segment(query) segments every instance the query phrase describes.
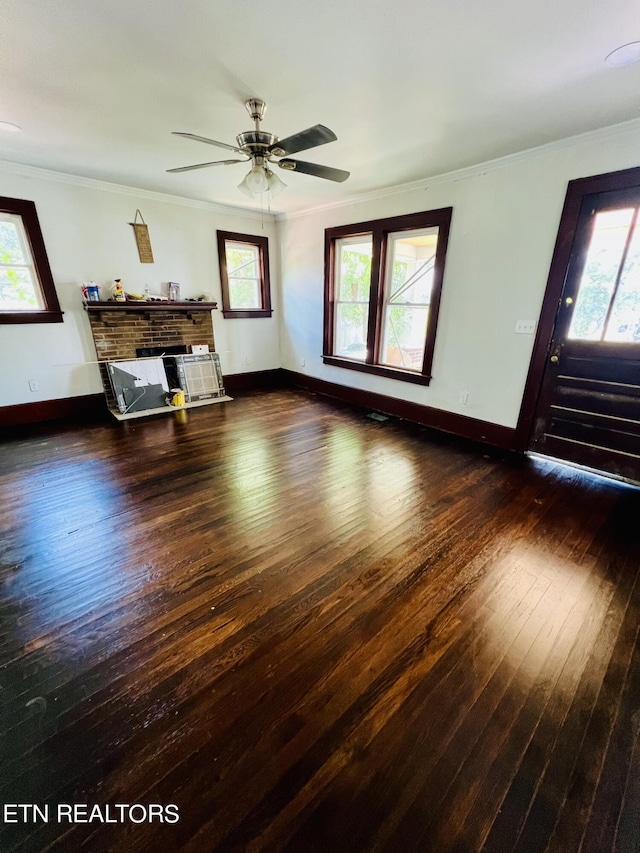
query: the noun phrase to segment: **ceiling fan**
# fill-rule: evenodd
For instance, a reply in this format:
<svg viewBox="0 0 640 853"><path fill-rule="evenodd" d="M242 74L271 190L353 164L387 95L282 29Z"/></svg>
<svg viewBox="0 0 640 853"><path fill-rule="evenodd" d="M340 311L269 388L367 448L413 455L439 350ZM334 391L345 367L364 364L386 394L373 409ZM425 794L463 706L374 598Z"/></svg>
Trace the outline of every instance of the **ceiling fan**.
<svg viewBox="0 0 640 853"><path fill-rule="evenodd" d="M245 102L245 106L255 124L255 129L237 134L235 146L190 133L174 132L175 135L223 148L245 155L245 159L228 159L169 169L170 173L184 172L219 165L228 165L251 161L251 169L237 188L251 198L256 198L259 194L270 191L273 198L287 187L271 169L272 164L286 171L294 171L337 182L344 182L351 174L347 171L299 160L291 159L289 155L335 141L338 137L328 128L319 124L280 140L276 135L261 130L260 125L266 110L266 102L253 97Z"/></svg>

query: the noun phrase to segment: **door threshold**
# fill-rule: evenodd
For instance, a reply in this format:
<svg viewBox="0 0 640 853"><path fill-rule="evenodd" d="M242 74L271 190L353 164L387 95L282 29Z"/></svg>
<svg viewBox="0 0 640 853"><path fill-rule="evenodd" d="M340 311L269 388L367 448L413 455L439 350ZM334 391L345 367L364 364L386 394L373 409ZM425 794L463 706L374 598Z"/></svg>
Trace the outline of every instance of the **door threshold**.
<svg viewBox="0 0 640 853"><path fill-rule="evenodd" d="M531 458L546 462L550 462L562 466L578 470L598 477L610 481L612 481L635 488L640 488L640 481L633 480L616 474L604 471L587 466L550 456L533 451L527 451L526 455Z"/></svg>

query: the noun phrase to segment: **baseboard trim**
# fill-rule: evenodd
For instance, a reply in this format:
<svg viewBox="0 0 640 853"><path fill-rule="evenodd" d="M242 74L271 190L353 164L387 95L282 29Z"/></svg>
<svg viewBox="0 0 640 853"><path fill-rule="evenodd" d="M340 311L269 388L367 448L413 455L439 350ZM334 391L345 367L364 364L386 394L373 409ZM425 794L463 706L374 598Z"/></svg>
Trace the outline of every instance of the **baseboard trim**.
<svg viewBox="0 0 640 853"><path fill-rule="evenodd" d="M245 391L262 390L281 388L286 384L284 372L280 367L275 369L224 375L224 385L226 393L235 394Z"/></svg>
<svg viewBox="0 0 640 853"><path fill-rule="evenodd" d="M107 408L104 393L93 394L0 407L0 427L12 427L57 420L106 418Z"/></svg>
<svg viewBox="0 0 640 853"><path fill-rule="evenodd" d="M506 450L512 450L514 445L515 429L430 407L372 392L340 385L285 369L287 384L337 399L357 406L400 418L455 435Z"/></svg>
<svg viewBox="0 0 640 853"><path fill-rule="evenodd" d="M335 399L362 408L369 409L505 450L514 450L515 429L376 393L337 384L282 368L227 375L224 379L226 393L235 394L248 391L295 387ZM103 393L86 395L4 407L0 407L0 427L13 427L55 420L107 418L108 411Z"/></svg>

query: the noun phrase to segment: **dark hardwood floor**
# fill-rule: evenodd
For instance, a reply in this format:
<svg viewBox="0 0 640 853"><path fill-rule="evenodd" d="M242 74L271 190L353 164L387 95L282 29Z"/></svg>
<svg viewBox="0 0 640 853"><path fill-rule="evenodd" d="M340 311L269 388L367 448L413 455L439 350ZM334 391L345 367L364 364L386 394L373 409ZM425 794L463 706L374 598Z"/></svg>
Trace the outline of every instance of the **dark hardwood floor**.
<svg viewBox="0 0 640 853"><path fill-rule="evenodd" d="M0 850L22 851L363 851L485 853L629 853L640 850L640 491L546 462L502 460L470 445L392 419L380 424L357 411L299 392L277 390L190 412L184 424L172 416L129 422L35 429L0 446L1 554L1 803L49 806L49 819L0 825ZM62 804L111 804L178 805L179 823L135 822L145 810L124 811L124 823L58 823L56 809Z"/></svg>

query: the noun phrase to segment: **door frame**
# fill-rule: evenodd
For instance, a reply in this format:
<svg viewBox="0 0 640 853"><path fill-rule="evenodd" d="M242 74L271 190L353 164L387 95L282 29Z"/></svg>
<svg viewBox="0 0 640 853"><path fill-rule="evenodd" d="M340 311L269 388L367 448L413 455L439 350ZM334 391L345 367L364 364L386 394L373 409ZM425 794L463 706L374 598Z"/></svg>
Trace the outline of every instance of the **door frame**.
<svg viewBox="0 0 640 853"><path fill-rule="evenodd" d="M553 253L531 359L514 438L513 449L525 453L529 448L536 410L542 387L543 378L569 264L574 244L579 217L584 197L591 194L640 187L640 166L619 171L573 180L569 182Z"/></svg>

